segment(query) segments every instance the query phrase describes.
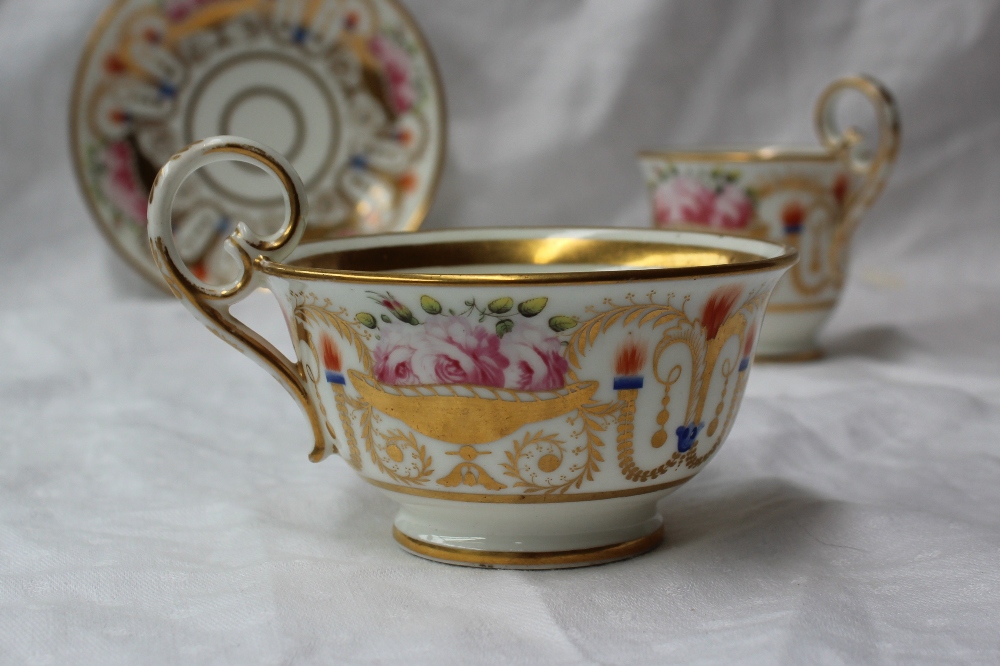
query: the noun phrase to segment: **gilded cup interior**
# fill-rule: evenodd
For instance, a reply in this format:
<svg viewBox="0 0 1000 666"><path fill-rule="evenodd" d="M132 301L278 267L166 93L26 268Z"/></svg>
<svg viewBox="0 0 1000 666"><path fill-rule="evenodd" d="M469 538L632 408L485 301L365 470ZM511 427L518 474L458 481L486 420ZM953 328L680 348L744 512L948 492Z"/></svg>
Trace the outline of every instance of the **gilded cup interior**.
<svg viewBox="0 0 1000 666"><path fill-rule="evenodd" d="M774 269L795 262L795 250L775 242L719 234L670 230L573 228L495 229L469 229L369 236L308 244L300 247L284 264L262 260L259 265L266 273L289 278L384 282L457 282L472 283L509 282L554 284L563 283L619 281L631 279L670 279Z"/></svg>

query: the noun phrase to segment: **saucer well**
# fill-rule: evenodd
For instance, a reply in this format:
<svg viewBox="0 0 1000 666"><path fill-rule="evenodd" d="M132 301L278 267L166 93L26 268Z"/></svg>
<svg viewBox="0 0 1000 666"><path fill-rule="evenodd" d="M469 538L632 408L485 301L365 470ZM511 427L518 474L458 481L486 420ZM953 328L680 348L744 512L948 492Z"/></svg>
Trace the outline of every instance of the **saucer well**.
<svg viewBox="0 0 1000 666"><path fill-rule="evenodd" d="M95 220L119 253L146 277L163 285L147 245L146 220L147 199L158 170L180 148L214 134L241 134L272 147L287 157L306 184L310 214L306 239L417 229L429 208L442 167L446 131L443 89L432 54L413 19L393 0L118 0L103 14L92 31L78 68L70 112L71 146L77 178ZM222 242L241 221L265 234L280 226L284 201L266 173L244 164L226 163L202 168L179 191L173 215L174 234L185 263L206 282L226 282L238 268L222 250Z"/></svg>

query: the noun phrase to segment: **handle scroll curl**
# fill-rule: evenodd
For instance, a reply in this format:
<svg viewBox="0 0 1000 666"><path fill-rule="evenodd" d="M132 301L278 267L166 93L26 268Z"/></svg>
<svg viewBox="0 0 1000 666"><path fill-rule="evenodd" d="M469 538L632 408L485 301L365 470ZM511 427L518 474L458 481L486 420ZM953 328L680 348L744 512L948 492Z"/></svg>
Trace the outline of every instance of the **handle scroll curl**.
<svg viewBox="0 0 1000 666"><path fill-rule="evenodd" d="M827 149L840 155L851 174L863 178L861 185L848 196L839 236L845 242L853 233L863 212L874 203L884 187L893 168L900 147L901 131L898 111L894 98L885 86L873 78L865 75L843 77L833 82L821 93L816 105L815 122L820 141ZM872 147L863 132L854 126L842 130L837 120L837 105L846 93L860 93L873 106L877 120L877 136Z"/></svg>
<svg viewBox="0 0 1000 666"><path fill-rule="evenodd" d="M267 147L247 139L230 136L219 136L194 143L175 155L158 173L150 195L148 213L148 234L154 260L171 290L197 319L219 337L252 359L271 374L299 402L311 424L316 444L311 460L321 459L337 449L323 433L321 421L309 398L301 365L290 360L269 342L231 315L230 308L263 284L263 276L255 269L258 260L282 261L293 251L301 239L306 228L307 200L303 183L288 161ZM211 285L198 278L185 264L173 238L171 216L175 196L186 178L203 166L220 161L238 161L261 167L276 177L281 184L285 208L285 219L276 233L262 237L241 222L225 242L224 248L239 264L239 274L227 284Z"/></svg>

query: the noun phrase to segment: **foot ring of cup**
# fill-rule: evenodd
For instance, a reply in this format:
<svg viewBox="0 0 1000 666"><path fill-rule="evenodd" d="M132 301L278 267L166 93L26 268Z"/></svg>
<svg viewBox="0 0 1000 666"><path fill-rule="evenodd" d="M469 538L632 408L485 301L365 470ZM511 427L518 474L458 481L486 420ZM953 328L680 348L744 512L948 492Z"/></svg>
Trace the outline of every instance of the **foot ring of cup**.
<svg viewBox="0 0 1000 666"><path fill-rule="evenodd" d="M633 557L647 552L657 547L663 541L664 529L662 525L649 534L629 541L584 549L542 552L519 552L487 551L452 547L429 543L407 536L394 526L393 537L407 552L423 558L450 564L484 568L533 569L571 568L608 563Z"/></svg>

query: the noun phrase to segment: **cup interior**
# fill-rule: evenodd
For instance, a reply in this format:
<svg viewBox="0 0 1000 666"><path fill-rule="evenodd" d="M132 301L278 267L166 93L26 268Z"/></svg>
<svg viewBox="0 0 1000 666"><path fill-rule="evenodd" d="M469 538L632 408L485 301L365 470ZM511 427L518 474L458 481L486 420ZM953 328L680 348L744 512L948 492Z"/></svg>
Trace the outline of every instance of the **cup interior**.
<svg viewBox="0 0 1000 666"><path fill-rule="evenodd" d="M644 278L701 275L770 268L794 261L795 251L778 243L718 234L654 229L504 229L469 229L378 235L301 245L284 265L267 264L264 271L285 274L305 271L310 277L363 276L407 277L416 279L446 276L473 281L500 279L507 281L585 281L626 278L636 274Z"/></svg>

